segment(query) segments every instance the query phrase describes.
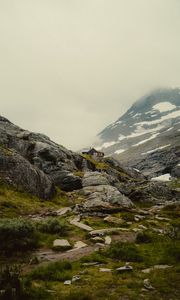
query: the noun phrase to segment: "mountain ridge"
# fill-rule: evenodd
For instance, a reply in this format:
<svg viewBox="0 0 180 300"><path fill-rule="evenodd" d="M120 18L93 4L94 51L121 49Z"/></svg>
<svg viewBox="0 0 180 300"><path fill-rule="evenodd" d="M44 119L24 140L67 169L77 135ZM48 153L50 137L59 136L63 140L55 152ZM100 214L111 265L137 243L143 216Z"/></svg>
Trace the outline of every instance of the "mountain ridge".
<svg viewBox="0 0 180 300"><path fill-rule="evenodd" d="M111 155L119 159L127 165L134 167L140 166L134 162L136 161L140 162L143 155L148 154L155 149L160 150L166 147L164 146L170 147L168 139L172 141L172 147L179 147L179 140L180 104L180 88L169 89L158 89L142 97L131 106L124 115L108 126L97 135L101 141L98 145L97 148L105 152L106 155ZM145 174L153 177L157 175L161 175L159 168L156 170L152 170L152 168L144 170L141 163L140 171L145 171ZM178 164L179 161L177 157L174 162Z"/></svg>

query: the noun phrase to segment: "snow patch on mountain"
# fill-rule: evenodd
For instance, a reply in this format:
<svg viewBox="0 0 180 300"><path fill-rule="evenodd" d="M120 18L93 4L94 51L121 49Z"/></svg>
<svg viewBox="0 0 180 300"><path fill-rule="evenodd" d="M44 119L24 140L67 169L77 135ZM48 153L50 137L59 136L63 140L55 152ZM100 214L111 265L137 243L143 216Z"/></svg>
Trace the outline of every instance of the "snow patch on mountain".
<svg viewBox="0 0 180 300"><path fill-rule="evenodd" d="M169 102L163 102L159 103L153 106L153 109L158 110L159 110L160 113L173 110L174 109L176 109L176 106Z"/></svg>
<svg viewBox="0 0 180 300"><path fill-rule="evenodd" d="M155 138L160 134L158 133L156 133L154 134L150 137L137 143L138 144L133 145L133 147L146 143L146 142Z"/></svg>
<svg viewBox="0 0 180 300"><path fill-rule="evenodd" d="M143 155L149 154L154 152L165 148L171 146L171 144L167 144L169 145L166 145L153 149L143 153L140 154Z"/></svg>
<svg viewBox="0 0 180 300"><path fill-rule="evenodd" d="M115 153L115 154L119 154L124 152L126 150L124 149L118 149L120 150L116 150Z"/></svg>
<svg viewBox="0 0 180 300"><path fill-rule="evenodd" d="M151 180L154 181L170 181L171 179L171 175L168 173L152 178Z"/></svg>

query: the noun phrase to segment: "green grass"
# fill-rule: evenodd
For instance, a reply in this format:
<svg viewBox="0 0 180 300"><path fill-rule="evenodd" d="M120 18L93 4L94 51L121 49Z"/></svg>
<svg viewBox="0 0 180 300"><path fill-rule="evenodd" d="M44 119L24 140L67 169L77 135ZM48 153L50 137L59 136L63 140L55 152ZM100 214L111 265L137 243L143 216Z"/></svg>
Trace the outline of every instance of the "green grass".
<svg viewBox="0 0 180 300"><path fill-rule="evenodd" d="M1 255L2 253L6 255L11 255L12 251L15 252L32 250L32 249L36 248L38 243L36 231L34 224L30 221L26 219L18 218L14 218L16 219L0 219L0 251Z"/></svg>
<svg viewBox="0 0 180 300"><path fill-rule="evenodd" d="M60 208L61 207L69 205L68 197L66 193L57 188L57 192L55 197L50 201L44 200L42 200L37 197L31 195L27 193L20 189L18 189L12 186L7 184L1 180L0 181L0 218L5 217L13 218L14 217L21 216L25 216L29 214L35 214L40 213L43 211L51 210Z"/></svg>
<svg viewBox="0 0 180 300"><path fill-rule="evenodd" d="M37 268L28 275L28 279L33 280L53 281L62 281L62 282L66 280L71 279L72 275L72 265L70 262L66 261L59 261L61 262L51 263Z"/></svg>
<svg viewBox="0 0 180 300"><path fill-rule="evenodd" d="M106 255L111 258L113 259L117 259L121 261L130 262L139 262L143 261L143 258L138 248L135 244L126 243L116 242L117 243L113 243L106 252Z"/></svg>

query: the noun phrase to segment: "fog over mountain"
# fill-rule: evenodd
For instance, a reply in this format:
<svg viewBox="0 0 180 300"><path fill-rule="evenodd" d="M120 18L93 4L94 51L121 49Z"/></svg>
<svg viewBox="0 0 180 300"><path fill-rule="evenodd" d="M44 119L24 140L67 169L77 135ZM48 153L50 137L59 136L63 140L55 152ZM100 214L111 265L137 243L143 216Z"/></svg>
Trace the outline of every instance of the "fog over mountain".
<svg viewBox="0 0 180 300"><path fill-rule="evenodd" d="M10 119L24 128L45 133L59 143L76 150L91 143L98 132L118 118L131 106L136 99L158 87L180 87L180 81L180 0L174 0L73 0L41 0L37 1L11 0L0 0L0 7L0 102L1 114Z"/></svg>

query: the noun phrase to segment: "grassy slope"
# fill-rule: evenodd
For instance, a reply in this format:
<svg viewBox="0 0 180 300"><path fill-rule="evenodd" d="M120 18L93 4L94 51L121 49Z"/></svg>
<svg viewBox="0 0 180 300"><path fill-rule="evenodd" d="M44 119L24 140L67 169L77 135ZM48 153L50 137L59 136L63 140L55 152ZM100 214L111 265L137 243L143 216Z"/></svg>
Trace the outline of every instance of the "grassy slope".
<svg viewBox="0 0 180 300"><path fill-rule="evenodd" d="M123 218L125 222L121 227L125 227L130 230L140 224L148 227L148 232L151 238L148 243L135 243L131 241L132 246L136 248L141 259L137 261L134 252L129 252L129 244L125 242L126 248L123 254L122 245L112 246L109 251L101 251L83 259L70 264L70 268L63 267L61 263L50 264L45 267L38 267L31 273L23 277L23 281L27 291L30 295L28 299L66 299L93 300L98 299L117 300L121 299L128 300L145 299L149 300L154 299L171 299L175 300L180 298L180 292L178 284L180 277L179 252L180 248L179 237L176 232L177 228L179 229L179 210L171 207L161 211L160 216L169 217L171 221L164 221L153 219L148 221L147 219L141 221L137 224L134 220L134 212L122 212L114 216ZM72 204L67 195L59 191L55 199L52 202L44 201L17 190L6 185L1 182L0 187L0 217L16 217L21 215L26 216L29 214L42 212L42 210L53 209ZM85 241L87 238L87 234L73 226L69 226L67 232L60 237L66 237L71 241L80 239ZM105 223L102 218L94 217L86 217L82 221L96 229L115 226L114 224ZM51 233L39 233L39 247L50 248L53 240L60 235ZM84 261L101 261L102 267L111 268L113 272L107 273L100 272L98 266L86 267L82 266ZM155 270L148 274L142 273L142 269L152 266L156 264L167 264L172 265L172 268L164 270ZM120 266L123 266L126 261L130 261L134 272L121 274L116 273L115 269ZM147 292L142 291L144 278L149 278L152 285L155 289ZM65 286L63 282L67 279L71 279L73 275L80 274L81 280L74 283L70 286ZM152 228L162 228L169 232L175 232L172 236L168 234L164 235L160 235L156 232L152 232ZM15 262L21 261L18 256L14 256L12 261ZM128 225L126 221L130 221L133 223ZM61 220L66 218L56 218ZM115 238L119 237L118 233ZM3 262L2 256L0 261ZM118 249L121 249L120 253Z"/></svg>

